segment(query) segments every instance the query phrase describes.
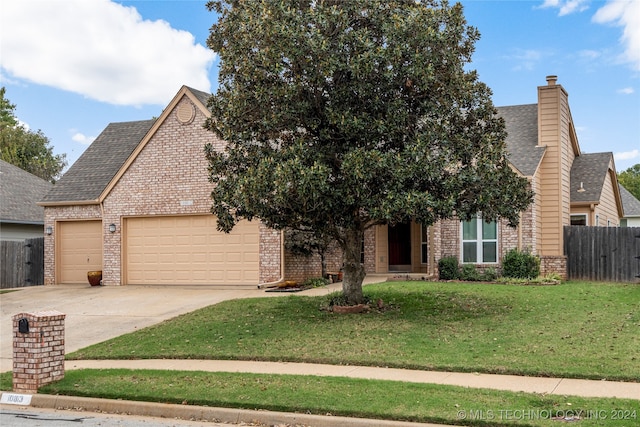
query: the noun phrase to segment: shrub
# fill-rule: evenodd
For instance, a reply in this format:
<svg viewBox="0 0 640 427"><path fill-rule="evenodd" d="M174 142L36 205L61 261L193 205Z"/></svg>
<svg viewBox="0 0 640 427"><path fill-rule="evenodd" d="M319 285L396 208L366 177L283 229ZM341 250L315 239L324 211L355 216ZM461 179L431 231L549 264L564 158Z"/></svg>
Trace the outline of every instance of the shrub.
<svg viewBox="0 0 640 427"><path fill-rule="evenodd" d="M540 258L531 254L527 251L520 251L516 249L512 249L506 253L502 261L503 276L513 278L530 279L534 279L538 277L540 273Z"/></svg>
<svg viewBox="0 0 640 427"><path fill-rule="evenodd" d="M475 265L471 264L463 264L460 274L460 279L468 281L476 281L480 280L480 275L477 270Z"/></svg>
<svg viewBox="0 0 640 427"><path fill-rule="evenodd" d="M450 256L442 258L438 261L439 279L442 280L454 280L459 278L459 268L458 261L457 257L453 256Z"/></svg>
<svg viewBox="0 0 640 427"><path fill-rule="evenodd" d="M482 274L480 274L479 280L491 282L497 280L498 276L496 269L492 267L487 267Z"/></svg>
<svg viewBox="0 0 640 427"><path fill-rule="evenodd" d="M305 280L302 284L303 287L308 287L315 288L327 286L329 284L329 280L325 278L320 277L317 277L313 278L309 278Z"/></svg>

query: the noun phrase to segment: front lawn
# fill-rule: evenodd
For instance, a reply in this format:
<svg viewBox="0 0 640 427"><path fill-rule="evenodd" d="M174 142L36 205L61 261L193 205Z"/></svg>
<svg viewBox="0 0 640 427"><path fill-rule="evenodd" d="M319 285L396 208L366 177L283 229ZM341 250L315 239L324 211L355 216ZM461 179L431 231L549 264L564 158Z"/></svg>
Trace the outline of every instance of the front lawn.
<svg viewBox="0 0 640 427"><path fill-rule="evenodd" d="M327 297L294 296L228 301L187 314L146 329L119 337L72 353L67 357L73 359L188 358L197 359L232 359L344 364L525 375L640 381L640 285L570 282L554 286L524 286L429 282L389 282L365 287L365 294L375 302L382 300L384 308L363 314L334 314L321 309L327 305Z"/></svg>
<svg viewBox="0 0 640 427"><path fill-rule="evenodd" d="M347 378L304 376L143 370L74 370L66 373L62 381L43 387L40 392L58 394L208 406L254 409L342 416L479 426L558 426L561 419L576 421L579 417L579 427L600 426L604 425L626 427L640 423L640 400L601 398L532 394L449 386Z"/></svg>

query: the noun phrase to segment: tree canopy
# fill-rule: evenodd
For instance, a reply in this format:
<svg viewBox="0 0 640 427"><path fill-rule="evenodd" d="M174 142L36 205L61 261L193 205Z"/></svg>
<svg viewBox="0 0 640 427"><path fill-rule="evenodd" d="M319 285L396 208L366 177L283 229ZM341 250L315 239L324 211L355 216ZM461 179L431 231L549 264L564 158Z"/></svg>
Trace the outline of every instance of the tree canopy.
<svg viewBox="0 0 640 427"><path fill-rule="evenodd" d="M343 249L345 298L351 303L361 302L364 268L360 263L361 243L366 229L379 224L394 224L413 220L428 226L440 219L456 217L467 219L480 212L488 220L504 217L515 225L533 198L526 181L511 169L505 156L505 128L491 101L491 91L472 70L467 70L479 33L464 20L462 5L436 0L254 0L250 1L214 0L206 5L220 16L211 29L207 45L220 55L219 89L209 102L212 115L206 126L228 143L223 152L207 146L211 180L214 184L212 212L218 217L218 228L228 232L239 219L256 217L272 228L312 229L319 235L331 235Z"/></svg>
<svg viewBox="0 0 640 427"><path fill-rule="evenodd" d="M618 179L619 183L639 200L640 200L640 163L633 166L618 174Z"/></svg>
<svg viewBox="0 0 640 427"><path fill-rule="evenodd" d="M15 105L5 98L6 87L1 87L0 92L0 159L19 167L24 170L53 183L58 179L66 164L65 155L55 155L48 139L41 130L31 131L21 125L15 115Z"/></svg>

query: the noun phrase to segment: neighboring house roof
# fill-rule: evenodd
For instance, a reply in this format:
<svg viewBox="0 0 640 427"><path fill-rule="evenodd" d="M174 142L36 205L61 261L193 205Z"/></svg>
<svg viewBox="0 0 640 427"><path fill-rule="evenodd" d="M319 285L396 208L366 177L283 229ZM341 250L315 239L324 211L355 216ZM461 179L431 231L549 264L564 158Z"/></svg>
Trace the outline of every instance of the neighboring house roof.
<svg viewBox="0 0 640 427"><path fill-rule="evenodd" d="M53 184L0 159L0 222L4 222L28 224L44 224L44 208L36 204L53 186Z"/></svg>
<svg viewBox="0 0 640 427"><path fill-rule="evenodd" d="M636 197L620 184L619 183L619 188L623 206L624 218L634 217L640 217L640 201Z"/></svg>
<svg viewBox="0 0 640 427"><path fill-rule="evenodd" d="M595 153L587 154L583 153L575 158L572 165L570 178L571 186L571 202L599 202L606 177L609 171L613 156L611 152ZM577 191L582 184L584 191Z"/></svg>
<svg viewBox="0 0 640 427"><path fill-rule="evenodd" d="M41 200L42 204L65 202L96 202L104 190L123 164L129 157L153 125L155 120L114 123L110 123L56 184L52 190Z"/></svg>
<svg viewBox="0 0 640 427"><path fill-rule="evenodd" d="M508 134L506 140L509 162L525 176L533 176L539 165L545 151L545 147L538 146L538 104L528 104L526 105L506 106L497 108L498 115L504 119L506 130Z"/></svg>

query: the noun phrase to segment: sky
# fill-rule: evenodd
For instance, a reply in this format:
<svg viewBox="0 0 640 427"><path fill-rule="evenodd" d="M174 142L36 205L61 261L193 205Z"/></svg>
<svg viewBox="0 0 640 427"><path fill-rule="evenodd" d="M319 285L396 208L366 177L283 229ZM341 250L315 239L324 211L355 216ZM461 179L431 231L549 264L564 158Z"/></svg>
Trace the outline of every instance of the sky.
<svg viewBox="0 0 640 427"><path fill-rule="evenodd" d="M142 120L158 117L183 84L211 93L217 91L219 58L205 44L216 15L206 9L204 0L3 0L0 4L0 85L6 88L5 97L15 105L17 118L32 130L41 130L49 139L55 154L65 154L70 166L110 122ZM582 153L613 152L618 173L640 162L640 0L462 0L465 18L482 33L469 68L477 70L480 79L492 89L494 105L501 106L537 103L537 86L546 85L546 75L558 75L558 82L569 92L569 103Z"/></svg>

